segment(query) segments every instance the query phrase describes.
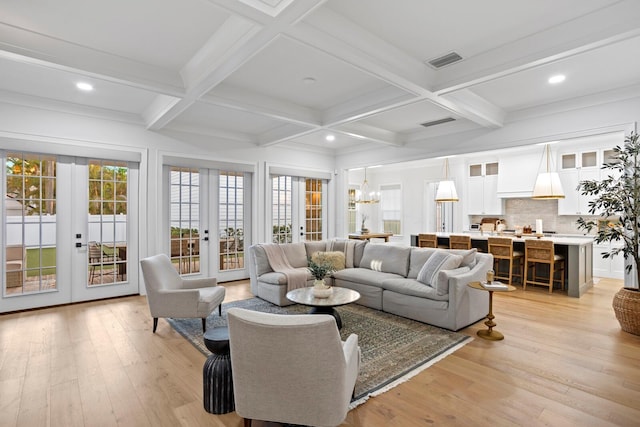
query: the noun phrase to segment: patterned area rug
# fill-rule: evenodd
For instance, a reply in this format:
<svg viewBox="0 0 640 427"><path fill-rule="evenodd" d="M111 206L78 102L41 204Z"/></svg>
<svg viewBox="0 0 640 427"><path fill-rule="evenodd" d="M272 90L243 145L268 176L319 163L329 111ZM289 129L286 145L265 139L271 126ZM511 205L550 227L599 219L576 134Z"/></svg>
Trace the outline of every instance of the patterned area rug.
<svg viewBox="0 0 640 427"><path fill-rule="evenodd" d="M471 337L358 305L353 304L337 308L343 323L341 334L343 339L353 333L357 334L362 356L360 372L356 385L352 408L364 402L370 397L380 394L407 380L434 363L471 341ZM238 307L263 312L286 314L297 314L309 312L309 307L298 305L280 307L258 298L254 298L222 304L222 317L218 316L217 310L207 318L207 329L217 326L225 326L227 320L226 311L231 307ZM201 319L167 319L174 329L182 335L204 354L208 356L210 353L203 343Z"/></svg>

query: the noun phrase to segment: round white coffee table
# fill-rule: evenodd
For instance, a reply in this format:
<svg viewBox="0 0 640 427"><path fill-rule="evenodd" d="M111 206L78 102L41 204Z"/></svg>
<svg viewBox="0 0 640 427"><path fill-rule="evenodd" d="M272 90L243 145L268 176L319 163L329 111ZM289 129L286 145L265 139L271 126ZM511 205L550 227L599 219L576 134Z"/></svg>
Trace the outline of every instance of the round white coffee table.
<svg viewBox="0 0 640 427"><path fill-rule="evenodd" d="M360 294L356 291L350 289L339 287L332 287L332 294L327 298L316 298L313 294L313 287L300 288L290 291L286 295L287 299L295 303L312 307L310 314L330 314L335 318L338 329L342 329L342 321L340 316L335 307L352 303L356 301L360 298Z"/></svg>

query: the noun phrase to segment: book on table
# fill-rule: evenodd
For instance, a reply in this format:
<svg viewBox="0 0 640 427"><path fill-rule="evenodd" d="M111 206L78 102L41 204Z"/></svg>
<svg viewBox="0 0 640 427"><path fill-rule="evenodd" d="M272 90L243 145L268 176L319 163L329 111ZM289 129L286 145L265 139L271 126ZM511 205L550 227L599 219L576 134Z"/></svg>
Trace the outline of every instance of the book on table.
<svg viewBox="0 0 640 427"><path fill-rule="evenodd" d="M504 284L500 282L494 281L490 283L482 280L481 284L485 289L498 290L504 290L508 289L508 285Z"/></svg>

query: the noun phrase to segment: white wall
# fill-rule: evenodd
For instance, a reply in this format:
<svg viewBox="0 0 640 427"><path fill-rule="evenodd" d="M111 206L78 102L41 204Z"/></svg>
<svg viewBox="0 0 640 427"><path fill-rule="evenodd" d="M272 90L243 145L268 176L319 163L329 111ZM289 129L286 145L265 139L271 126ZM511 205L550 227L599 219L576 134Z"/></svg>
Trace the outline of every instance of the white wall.
<svg viewBox="0 0 640 427"><path fill-rule="evenodd" d="M264 194L269 179L265 175L265 163L329 172L334 170L334 156L308 151L299 151L278 147L261 147L203 136L180 139L180 134L162 134L147 130L142 124L129 121L120 121L15 105L0 102L0 149L20 149L36 152L43 147L54 145L77 147L106 147L125 151L142 153L140 194L144 195L139 202L141 216L140 245L140 258L161 251L162 245L158 236L162 236L161 211L158 206L162 196L162 156L172 155L203 160L222 161L254 164L257 181L253 207L254 229L259 218L264 218L267 209L264 205Z"/></svg>
<svg viewBox="0 0 640 427"><path fill-rule="evenodd" d="M361 183L361 178L353 180L347 169L365 165L390 164L435 158L439 156L529 145L533 143L617 130L631 131L640 117L640 97L561 112L553 105L508 117L504 127L497 129L483 129L427 139L398 147L388 147L336 156L278 147L260 147L206 136L183 138L180 134L168 132L159 133L146 130L143 124L125 120L112 120L45 109L40 109L0 103L0 149L19 142L25 149L34 150L46 144L61 144L94 147L110 147L142 153L141 174L141 193L147 197L139 203L145 229L140 231L141 256L157 252L161 246L157 239L161 226L158 205L161 195L161 154L174 153L195 158L255 164L257 190L254 196L254 222L266 212L264 191L268 188L265 163L338 172L330 188L335 189L328 200L331 207L331 235L344 236L347 231L346 219L347 189L350 182ZM377 188L380 184L401 182L405 199L403 241L408 243L409 235L423 231L426 224L424 190L426 182L439 180L442 176L442 160L435 160L427 167L411 167L401 166L390 172L372 169L368 171L371 186ZM454 158L450 160L452 174L461 192L466 170L465 163ZM465 225L463 193L460 201L454 208L455 229L462 229ZM265 227L253 224L258 236L263 236Z"/></svg>

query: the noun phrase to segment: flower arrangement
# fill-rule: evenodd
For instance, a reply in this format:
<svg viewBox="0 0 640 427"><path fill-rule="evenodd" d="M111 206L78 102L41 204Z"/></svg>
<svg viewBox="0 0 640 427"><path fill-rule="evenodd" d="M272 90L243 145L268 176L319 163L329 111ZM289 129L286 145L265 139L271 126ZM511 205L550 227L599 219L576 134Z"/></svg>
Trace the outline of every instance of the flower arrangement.
<svg viewBox="0 0 640 427"><path fill-rule="evenodd" d="M315 263L310 257L308 260L308 268L311 274L315 280L322 280L329 274L335 270L331 264L327 262Z"/></svg>

